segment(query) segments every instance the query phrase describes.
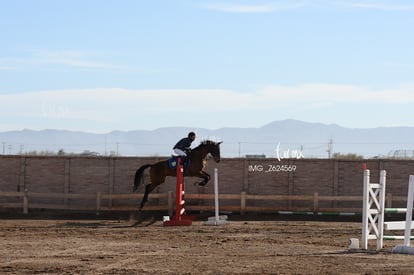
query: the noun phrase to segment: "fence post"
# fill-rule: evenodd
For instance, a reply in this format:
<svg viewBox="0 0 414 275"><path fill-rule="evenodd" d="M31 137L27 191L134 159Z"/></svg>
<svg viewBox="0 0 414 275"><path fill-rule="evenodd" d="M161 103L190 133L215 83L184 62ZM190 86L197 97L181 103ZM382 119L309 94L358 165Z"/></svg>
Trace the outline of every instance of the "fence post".
<svg viewBox="0 0 414 275"><path fill-rule="evenodd" d="M101 192L97 192L96 199L96 215L99 215L99 213L101 206L101 201L102 195L101 197Z"/></svg>
<svg viewBox="0 0 414 275"><path fill-rule="evenodd" d="M20 163L20 169L18 185L18 192L25 189L26 187L25 181L26 175L26 157L24 157L22 156Z"/></svg>
<svg viewBox="0 0 414 275"><path fill-rule="evenodd" d="M116 163L115 158L110 157L108 163L108 194L111 195L114 193L115 179L115 168L116 170L115 163ZM109 206L113 206L113 200L111 197L107 202Z"/></svg>
<svg viewBox="0 0 414 275"><path fill-rule="evenodd" d="M315 213L319 211L319 196L318 192L314 192L313 205L313 212Z"/></svg>
<svg viewBox="0 0 414 275"><path fill-rule="evenodd" d="M24 214L28 214L29 204L28 194L28 190L26 189L24 190L23 203L23 212Z"/></svg>
<svg viewBox="0 0 414 275"><path fill-rule="evenodd" d="M241 196L240 209L241 207L240 211L240 214L243 215L245 214L246 202L246 192L242 191L244 192L241 192Z"/></svg>
<svg viewBox="0 0 414 275"><path fill-rule="evenodd" d="M68 158L66 159L65 160L64 177L64 182L63 191L65 195L68 194L70 193L70 159ZM64 206L67 207L69 206L69 199L65 196L64 201Z"/></svg>

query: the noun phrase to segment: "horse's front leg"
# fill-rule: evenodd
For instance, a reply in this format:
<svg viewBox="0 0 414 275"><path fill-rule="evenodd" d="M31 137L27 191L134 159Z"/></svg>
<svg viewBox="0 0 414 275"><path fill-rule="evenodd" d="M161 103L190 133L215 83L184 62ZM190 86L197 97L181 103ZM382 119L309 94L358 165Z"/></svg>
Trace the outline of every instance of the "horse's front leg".
<svg viewBox="0 0 414 275"><path fill-rule="evenodd" d="M196 185L205 186L208 182L210 179L211 178L209 174L203 171L200 171L200 172L201 173L197 174L197 177L204 179L200 182L197 182L193 184Z"/></svg>

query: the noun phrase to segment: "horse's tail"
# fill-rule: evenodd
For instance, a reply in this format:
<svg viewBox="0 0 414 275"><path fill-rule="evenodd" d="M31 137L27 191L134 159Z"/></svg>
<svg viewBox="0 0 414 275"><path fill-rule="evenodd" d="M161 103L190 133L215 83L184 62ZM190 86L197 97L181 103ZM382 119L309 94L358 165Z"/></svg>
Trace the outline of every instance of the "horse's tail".
<svg viewBox="0 0 414 275"><path fill-rule="evenodd" d="M147 164L142 166L136 171L134 181L133 191L134 193L137 189L141 181L143 182L143 176L144 170L153 165L149 164Z"/></svg>

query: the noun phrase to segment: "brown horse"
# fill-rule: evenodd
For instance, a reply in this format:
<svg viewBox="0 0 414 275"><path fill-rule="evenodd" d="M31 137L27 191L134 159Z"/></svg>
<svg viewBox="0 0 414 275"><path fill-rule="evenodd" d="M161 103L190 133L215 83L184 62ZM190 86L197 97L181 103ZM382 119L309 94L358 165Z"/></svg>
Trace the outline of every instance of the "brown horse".
<svg viewBox="0 0 414 275"><path fill-rule="evenodd" d="M215 142L209 140L201 142L199 146L195 148L188 154L187 159L189 166L184 171L184 177L198 177L203 179L201 182L195 183L202 186L207 184L210 179L210 175L204 171L208 154L211 154L217 163L220 161L220 144L223 142ZM139 210L143 208L144 204L148 201L148 196L156 187L164 182L166 177L169 176L176 177L176 170L169 167L168 160L164 160L153 164L146 164L142 166L136 171L133 190L135 192L142 181L143 184L143 178L144 170L150 167L150 184L145 186L145 192Z"/></svg>

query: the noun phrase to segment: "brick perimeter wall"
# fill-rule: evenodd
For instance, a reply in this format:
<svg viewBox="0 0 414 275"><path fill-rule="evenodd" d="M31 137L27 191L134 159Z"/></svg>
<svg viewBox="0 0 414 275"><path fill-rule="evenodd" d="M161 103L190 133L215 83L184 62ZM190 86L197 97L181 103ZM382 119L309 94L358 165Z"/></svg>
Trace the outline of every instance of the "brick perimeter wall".
<svg viewBox="0 0 414 275"><path fill-rule="evenodd" d="M362 164L367 162L367 168L371 170L371 182L378 182L378 172L382 169L387 170L387 183L386 192L391 193L395 196L406 196L407 192L409 175L414 173L414 160L368 160L354 161L348 160L314 159L286 160L266 159L226 158L217 163L211 158L207 163L207 171L212 177L211 182L205 187L197 187L192 184L199 179L193 178L186 178L186 193L213 193L213 168L219 168L219 193L224 194L238 194L244 191L253 195L313 195L315 191L322 195L345 196L349 195L354 196L362 195ZM131 193L135 171L143 164L153 163L166 158L160 157L121 157L117 158L95 157L56 157L0 156L0 192L21 191L25 189L35 192L95 194L99 191L103 194L110 194ZM158 187L155 192L164 193L175 190L175 178L167 178L166 182ZM253 202L249 205L262 205L267 203L271 206L289 207L288 202ZM336 207L361 207L351 203L337 202ZM95 203L72 200L66 203L86 205ZM292 172L275 171L279 168L292 168L297 167ZM114 200L106 203L110 205L118 205L126 203ZM58 199L48 200L52 203L60 203ZM301 206L301 202L295 202L294 206ZM145 182L149 182L149 178L146 174ZM142 185L138 191L143 192ZM332 206L330 202L328 207Z"/></svg>

